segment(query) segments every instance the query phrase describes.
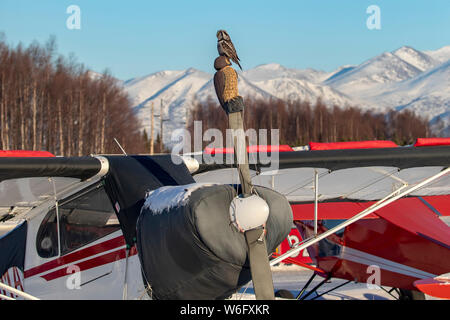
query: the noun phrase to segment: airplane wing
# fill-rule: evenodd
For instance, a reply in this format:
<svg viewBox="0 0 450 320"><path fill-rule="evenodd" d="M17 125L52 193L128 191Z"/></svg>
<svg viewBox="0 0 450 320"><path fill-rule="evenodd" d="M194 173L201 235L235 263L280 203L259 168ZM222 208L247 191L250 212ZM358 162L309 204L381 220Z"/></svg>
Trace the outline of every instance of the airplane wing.
<svg viewBox="0 0 450 320"><path fill-rule="evenodd" d="M269 164L262 164L258 161L253 162L252 180L254 184L270 187L285 195L292 202L312 202L315 198L313 185L315 173L319 176L320 192L319 201L344 200L342 199L369 201L381 199L395 189L404 185L413 185L425 179L438 173L450 165L450 146L432 146L428 147L409 147L362 149L324 150L280 152L271 158L275 159ZM238 179L231 164L221 163L227 159L219 154L214 163L204 163L199 165L199 170L193 174L197 182L209 182L220 181L224 183L237 183ZM450 176L446 175L435 182L410 194L416 196L427 196L449 194L450 188ZM256 154L259 160L262 155ZM257 158L253 154L250 158Z"/></svg>
<svg viewBox="0 0 450 320"><path fill-rule="evenodd" d="M395 167L402 169L425 166L446 166L450 164L450 146L430 146L426 147L411 147L352 149L339 149L303 151L293 151L279 152L276 154L269 153L268 158L274 160L266 164L259 154L252 157L254 161L249 163L255 168L262 169L269 166L284 169L304 167L321 168L327 169L332 171L349 168L377 166L386 166ZM225 152L215 154L211 158L215 161L212 163L208 163L202 159L196 174L208 171L229 168L230 166Z"/></svg>
<svg viewBox="0 0 450 320"><path fill-rule="evenodd" d="M96 175L101 170L102 166L101 159L94 157L72 157L68 158L64 157L27 157L16 156L14 157L0 157L0 181L11 179L14 179L30 177L61 177L74 178L84 180Z"/></svg>
<svg viewBox="0 0 450 320"><path fill-rule="evenodd" d="M380 217L444 248L450 248L450 229L444 219L450 215L449 197L450 193L450 146L436 144L423 146L369 148L353 149L339 149L279 152L271 163L261 163L260 159L267 160L260 153L248 157L258 160L253 163L252 180L253 184L271 188L285 195L291 204L295 220L314 220L315 202L321 203L318 210L318 219L327 219L345 221L318 237L311 239L296 247L297 252L344 228L359 219ZM237 174L230 164L219 162L227 159L219 154L218 163L200 163L198 173L194 173L194 179L198 182L218 182L234 184L240 183ZM285 256L274 259L274 263L282 260Z"/></svg>
<svg viewBox="0 0 450 320"><path fill-rule="evenodd" d="M76 187L98 174L103 174L107 170L103 167L101 159L93 157L67 158L59 157L54 157L50 154L35 152L16 152L8 151L6 155L4 151L0 156L0 221L10 220L13 216L24 215L34 207L38 206L49 199L54 199L55 195ZM12 225L0 224L0 235L8 232Z"/></svg>
<svg viewBox="0 0 450 320"><path fill-rule="evenodd" d="M136 233L135 225L147 192L164 185L171 185L186 184L194 182L186 167L182 164L174 164L171 160L171 155L142 156L138 155L129 156L115 155L76 157L53 157L46 155L34 157L14 155L0 158L0 221L19 214L23 215L34 207L72 189L81 188L88 185L92 179L103 179L105 187L113 199L124 234L127 243L132 245ZM0 224L0 235L10 229L2 230L2 224Z"/></svg>

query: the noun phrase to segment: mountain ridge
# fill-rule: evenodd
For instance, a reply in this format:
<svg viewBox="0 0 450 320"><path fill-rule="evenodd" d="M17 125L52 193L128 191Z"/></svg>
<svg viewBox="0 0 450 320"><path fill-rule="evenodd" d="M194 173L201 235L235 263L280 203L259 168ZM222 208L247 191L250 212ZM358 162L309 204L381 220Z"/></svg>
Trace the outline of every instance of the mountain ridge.
<svg viewBox="0 0 450 320"><path fill-rule="evenodd" d="M377 111L385 111L389 109L400 110L406 108L429 118L430 124L435 123L439 117L444 123L444 129L440 128L438 134L450 134L450 95L445 88L450 88L450 69L448 65L450 57L450 46L445 46L437 50L419 51L410 46L403 46L390 52L384 52L357 65L344 65L331 72L327 72L310 68L304 69L287 68L277 63L262 64L248 70L238 71L239 79L239 93L245 98L294 100L299 99L308 100L313 103L319 98L329 106L337 105L343 107L350 105ZM149 132L151 105L156 106L154 115L158 115L162 103L164 126L164 143L170 145L170 134L175 128L185 127L188 114L197 102L203 102L210 98L217 102L212 79L214 74L191 68L183 70L163 70L144 76L123 81L123 87L132 99L134 108L144 128ZM160 117L155 119L155 137L159 133Z"/></svg>

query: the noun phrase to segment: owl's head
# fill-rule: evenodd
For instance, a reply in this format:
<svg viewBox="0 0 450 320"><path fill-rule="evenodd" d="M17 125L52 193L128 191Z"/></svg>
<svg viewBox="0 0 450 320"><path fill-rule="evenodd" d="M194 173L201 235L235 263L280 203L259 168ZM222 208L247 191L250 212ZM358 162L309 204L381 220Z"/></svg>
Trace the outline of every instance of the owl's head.
<svg viewBox="0 0 450 320"><path fill-rule="evenodd" d="M219 41L223 40L230 41L230 37L226 31L224 30L218 30L216 34L216 36L218 40Z"/></svg>

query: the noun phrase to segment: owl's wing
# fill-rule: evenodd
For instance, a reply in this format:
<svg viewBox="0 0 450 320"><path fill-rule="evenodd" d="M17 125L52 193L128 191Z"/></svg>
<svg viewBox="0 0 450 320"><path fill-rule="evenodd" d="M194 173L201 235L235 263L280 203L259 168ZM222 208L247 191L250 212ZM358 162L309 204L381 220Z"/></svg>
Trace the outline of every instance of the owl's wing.
<svg viewBox="0 0 450 320"><path fill-rule="evenodd" d="M240 60L234 47L233 43L230 41L223 41L222 44L222 48L227 56L240 67L241 71L242 69L242 68L239 62Z"/></svg>

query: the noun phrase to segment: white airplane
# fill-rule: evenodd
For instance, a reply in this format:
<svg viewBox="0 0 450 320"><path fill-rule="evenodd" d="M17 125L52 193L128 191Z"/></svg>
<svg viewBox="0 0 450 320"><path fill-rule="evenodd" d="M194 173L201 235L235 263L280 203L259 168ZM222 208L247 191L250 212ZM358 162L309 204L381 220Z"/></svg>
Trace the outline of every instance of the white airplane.
<svg viewBox="0 0 450 320"><path fill-rule="evenodd" d="M1 158L3 166L12 165L16 169L6 170L2 167L0 189L0 229L2 260L12 256L11 260L1 261L2 283L20 291L10 291L4 286L0 288L1 298L7 298L72 299L135 299L147 297L135 246L128 248L116 212L121 209L118 200L113 203L105 185L105 176L109 171L107 158L95 157L74 160L40 156L49 156L40 152L30 153L17 152L10 158ZM3 274L8 263L14 265ZM11 163L10 159L14 159L15 163Z"/></svg>

